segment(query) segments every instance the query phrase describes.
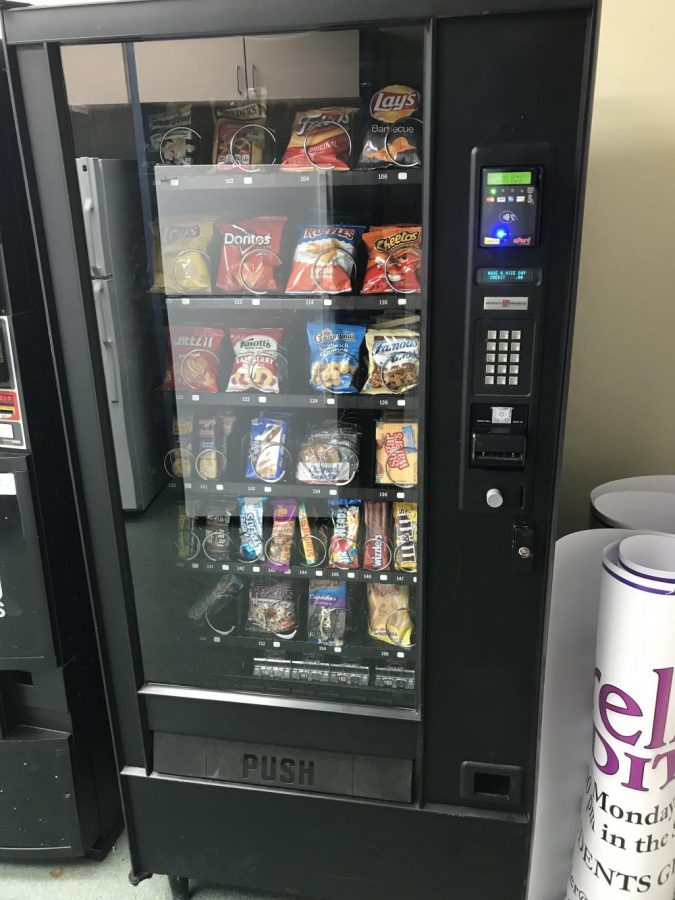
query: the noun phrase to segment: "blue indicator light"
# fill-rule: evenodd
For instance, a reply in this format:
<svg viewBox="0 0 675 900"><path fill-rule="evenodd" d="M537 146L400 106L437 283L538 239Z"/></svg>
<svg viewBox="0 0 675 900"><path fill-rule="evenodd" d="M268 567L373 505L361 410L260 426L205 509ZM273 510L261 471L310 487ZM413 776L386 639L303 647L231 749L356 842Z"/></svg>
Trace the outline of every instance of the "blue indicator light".
<svg viewBox="0 0 675 900"><path fill-rule="evenodd" d="M505 230L499 228L496 232L496 237L500 238L501 239L505 238L507 234Z"/></svg>

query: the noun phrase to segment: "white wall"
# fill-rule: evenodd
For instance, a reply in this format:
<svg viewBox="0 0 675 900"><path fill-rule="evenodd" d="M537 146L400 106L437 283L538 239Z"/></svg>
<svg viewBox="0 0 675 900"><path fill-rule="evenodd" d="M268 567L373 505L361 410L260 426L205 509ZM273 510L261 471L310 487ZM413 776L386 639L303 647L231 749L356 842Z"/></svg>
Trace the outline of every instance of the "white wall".
<svg viewBox="0 0 675 900"><path fill-rule="evenodd" d="M586 204L561 493L561 531L585 527L590 488L609 479L638 474L675 472L675 131L675 0L605 0L603 5L586 200Z"/></svg>

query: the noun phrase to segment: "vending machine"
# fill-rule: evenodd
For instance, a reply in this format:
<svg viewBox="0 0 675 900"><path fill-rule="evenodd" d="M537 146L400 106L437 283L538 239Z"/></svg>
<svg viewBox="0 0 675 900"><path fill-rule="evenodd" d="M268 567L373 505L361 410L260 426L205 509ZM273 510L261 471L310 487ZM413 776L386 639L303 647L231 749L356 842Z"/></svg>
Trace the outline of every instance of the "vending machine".
<svg viewBox="0 0 675 900"><path fill-rule="evenodd" d="M4 12L6 49L59 371L63 376L89 563L94 581L132 856L132 881L166 872L176 898L188 896L190 878L334 900L434 898L519 900L526 893L537 753L541 671L580 229L597 19L594 0L438 0L326 3L147 0ZM86 190L91 175L124 171L125 217L106 215ZM125 422L124 466L143 475L143 502L125 503L118 422ZM109 272L93 245L114 229L125 254ZM136 413L115 418L116 402Z"/></svg>
<svg viewBox="0 0 675 900"><path fill-rule="evenodd" d="M63 400L55 367L5 68L0 64L0 359L0 859L26 859L77 857L103 858L122 828L122 809L91 605L67 436L61 411Z"/></svg>

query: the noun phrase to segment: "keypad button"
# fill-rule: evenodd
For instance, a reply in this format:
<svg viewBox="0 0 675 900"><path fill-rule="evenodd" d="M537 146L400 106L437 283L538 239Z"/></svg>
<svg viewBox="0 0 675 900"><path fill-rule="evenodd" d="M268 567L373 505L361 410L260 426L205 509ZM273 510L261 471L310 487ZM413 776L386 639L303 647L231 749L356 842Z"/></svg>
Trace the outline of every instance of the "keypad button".
<svg viewBox="0 0 675 900"><path fill-rule="evenodd" d="M508 351L508 343L506 342L500 342L498 348L500 352L503 352Z"/></svg>
<svg viewBox="0 0 675 900"><path fill-rule="evenodd" d="M493 353L488 353L485 355L485 359L487 363L494 363L496 359L495 354Z"/></svg>
<svg viewBox="0 0 675 900"><path fill-rule="evenodd" d="M516 353L512 353L510 359L511 362L517 364L520 362L520 355Z"/></svg>
<svg viewBox="0 0 675 900"><path fill-rule="evenodd" d="M495 381L494 376L488 375L486 375L484 381L486 385L493 385Z"/></svg>
<svg viewBox="0 0 675 900"><path fill-rule="evenodd" d="M490 364L489 364L485 366L485 370L486 374L494 374L495 370L495 366Z"/></svg>
<svg viewBox="0 0 675 900"><path fill-rule="evenodd" d="M509 331L507 330L501 330L499 333L499 339L502 340L508 340L509 338Z"/></svg>
<svg viewBox="0 0 675 900"><path fill-rule="evenodd" d="M499 365L498 364L497 369L498 374L506 374L507 370L507 366L505 365Z"/></svg>
<svg viewBox="0 0 675 900"><path fill-rule="evenodd" d="M519 374L519 366L517 365L510 365L509 369L509 373L515 375Z"/></svg>
<svg viewBox="0 0 675 900"><path fill-rule="evenodd" d="M505 385L506 383L506 377L504 376L498 376L497 379L497 384L501 385Z"/></svg>
<svg viewBox="0 0 675 900"><path fill-rule="evenodd" d="M514 353L519 353L521 348L521 347L520 343L516 342L515 343L511 343L511 352Z"/></svg>
<svg viewBox="0 0 675 900"><path fill-rule="evenodd" d="M519 330L513 330L511 333L512 340L516 341L521 340L521 331Z"/></svg>
<svg viewBox="0 0 675 900"><path fill-rule="evenodd" d="M496 343L492 342L487 342L486 347L486 348L488 352L492 352L496 351L497 347L496 348Z"/></svg>
<svg viewBox="0 0 675 900"><path fill-rule="evenodd" d="M508 354L504 353L499 353L498 356L497 361L500 363L506 363L508 360Z"/></svg>
<svg viewBox="0 0 675 900"><path fill-rule="evenodd" d="M508 381L509 385L514 386L518 385L518 377L516 376L510 376Z"/></svg>
<svg viewBox="0 0 675 900"><path fill-rule="evenodd" d="M488 330L487 333L487 340L491 341L492 340L496 340L497 338L497 334L496 330Z"/></svg>

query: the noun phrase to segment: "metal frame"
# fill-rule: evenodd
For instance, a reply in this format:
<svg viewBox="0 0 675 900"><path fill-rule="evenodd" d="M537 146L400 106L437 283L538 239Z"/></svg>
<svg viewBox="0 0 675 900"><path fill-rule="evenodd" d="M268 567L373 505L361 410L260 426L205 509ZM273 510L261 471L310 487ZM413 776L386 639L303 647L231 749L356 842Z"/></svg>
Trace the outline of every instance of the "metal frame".
<svg viewBox="0 0 675 900"><path fill-rule="evenodd" d="M526 635L519 635L515 645L534 643L525 661L518 661L518 677L529 678L521 709L529 713L528 760L522 803L509 810L479 800L462 806L456 784L439 790L444 765L437 752L447 749L448 725L438 713L442 698L455 715L460 697L436 698L423 728L409 722L359 716L364 739L374 754L382 743L378 730L408 747L414 744L421 764L423 741L429 766L418 765L415 809L440 813L459 830L467 818L517 827L527 835L534 780L539 704L538 668L541 658L555 511L555 489L570 351L569 344L580 235L580 215L597 26L596 5L592 0L496 0L487 16L475 0L423 0L412 10L406 0L379 1L366 7L357 0L318 5L299 0L291 5L262 0L249 4L211 0L146 0L132 3L8 11L4 15L6 54L14 88L15 112L25 155L24 161L51 320L63 353L63 366L75 415L68 417L79 453L76 472L98 623L105 636L102 648L128 808L134 873L142 875L152 851L137 859L136 828L143 828L142 809L160 796L188 799L189 784L184 780L154 775L144 783L152 768L151 728L184 731L187 715L191 727L208 727L212 701L188 689L183 700L171 688L143 685L139 647L109 425L103 411L106 407L89 284L83 226L76 213L79 207L72 143L59 52L61 43L288 31L323 27L416 21L468 16L475 25L503 13L575 13L586 16L585 70L578 76L581 88L573 174L567 173L576 188L565 209L572 222L571 242L564 266L567 280L556 291L565 304L546 314L546 345L557 347L556 372L543 372L540 402L552 400L552 406L543 417L545 438L539 442L534 515L540 527L537 579L519 592L511 588L503 600L512 604L533 604ZM308 711L290 704L249 703L245 695L230 711L240 733L261 734L262 721L271 721L277 735L292 731ZM467 592L456 548L445 547L441 530L434 545L428 537L432 567L451 549L445 575L423 576L426 594L447 591L457 603ZM348 750L352 735L336 735L343 717L318 709L312 713L312 734L302 732L303 745L310 747L333 739ZM440 265L446 263L433 233L425 245L430 257L428 295L447 291ZM467 745L488 748L487 733L475 713L459 716L459 728L476 727ZM460 338L453 336L448 349L438 332L428 334L435 371ZM443 448L427 446L426 487L442 468ZM426 179L424 224L428 235L442 210L429 211L437 186ZM431 40L427 40L427 98L437 97L439 75L431 69ZM331 809L336 799L307 804L288 797L288 809ZM432 413L448 400L433 383L428 395ZM481 618L468 606L458 622L476 627ZM414 824L410 846L419 846L425 825ZM425 155L428 171L435 170L428 130ZM467 654L453 635L445 653ZM443 511L436 500L428 512L441 521ZM427 651L436 644L441 638L436 633L422 643ZM488 543L493 539L500 522L487 528ZM393 811L384 809L382 822L394 821ZM433 772L429 783L422 784L423 769ZM503 735L510 747L518 745L514 735ZM271 793L269 804L278 806L279 794ZM247 788L237 787L231 797L239 797ZM494 697L487 706L492 711L499 709ZM46 134L58 136L56 144L43 138ZM213 727L229 735L227 724ZM433 300L438 313L443 297ZM188 805L198 800L195 787ZM464 309L452 313L463 321Z"/></svg>

